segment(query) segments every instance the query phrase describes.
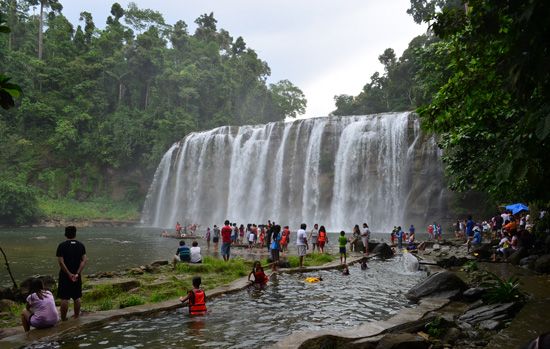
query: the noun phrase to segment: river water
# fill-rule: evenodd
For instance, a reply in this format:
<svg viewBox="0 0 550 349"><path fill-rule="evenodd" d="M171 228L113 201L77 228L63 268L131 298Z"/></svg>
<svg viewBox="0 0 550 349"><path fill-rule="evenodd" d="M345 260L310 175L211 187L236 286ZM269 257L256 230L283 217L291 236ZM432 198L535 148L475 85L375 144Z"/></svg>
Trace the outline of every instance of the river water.
<svg viewBox="0 0 550 349"><path fill-rule="evenodd" d="M204 317L189 318L184 308L144 318L123 319L83 333L75 333L70 338L51 343L36 344L32 348L183 348L189 347L212 348L259 348L272 344L293 332L303 330L313 330L342 329L390 317L404 307L411 306L404 296L405 292L425 276L422 272L406 273L400 256L388 261L372 261L368 270L362 271L357 264L351 267L349 276L344 276L338 271L326 271L303 274L282 274L272 281L265 290L250 289L216 298L208 302L209 314ZM304 282L307 276L322 277L322 281L315 283Z"/></svg>
<svg viewBox="0 0 550 349"><path fill-rule="evenodd" d="M157 228L129 227L103 228L95 227L77 229L77 239L85 244L89 261L83 273L87 274L103 271L117 271L151 263L157 260L170 260L178 248L178 239L160 237L162 230ZM0 230L0 245L6 254L13 274L18 283L33 275L51 275L57 277L59 268L55 257L57 245L65 239L63 228L6 228ZM256 249L251 251L233 248L231 253L249 259L256 259L266 253L266 249ZM202 255L216 255L220 252L211 243L211 248L207 249L205 240L199 237L197 240L202 249ZM10 286L11 282L2 260L0 264L0 286ZM328 251L334 253L338 251L336 234L329 233L329 240L334 242L327 245ZM295 242L295 232L291 237L290 246L291 253L295 253L293 246ZM375 238L387 240L387 235L379 234L372 234ZM193 239L186 239L187 244L192 243ZM204 231L197 234L203 235Z"/></svg>

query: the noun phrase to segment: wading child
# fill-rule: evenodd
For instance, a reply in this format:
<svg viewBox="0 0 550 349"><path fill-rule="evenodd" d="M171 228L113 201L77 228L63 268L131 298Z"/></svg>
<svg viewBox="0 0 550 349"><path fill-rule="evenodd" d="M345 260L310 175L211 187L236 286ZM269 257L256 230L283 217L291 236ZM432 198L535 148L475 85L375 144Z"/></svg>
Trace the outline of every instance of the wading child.
<svg viewBox="0 0 550 349"><path fill-rule="evenodd" d="M361 270L365 270L368 269L367 262L367 258L365 257L364 256L361 262Z"/></svg>
<svg viewBox="0 0 550 349"><path fill-rule="evenodd" d="M269 279L267 275L265 273L262 266L261 265L260 261L255 261L253 267L252 271L250 272L248 277L248 281L252 282L253 284L254 285L262 287L266 285ZM252 275L254 278L254 280L251 280Z"/></svg>
<svg viewBox="0 0 550 349"><path fill-rule="evenodd" d="M193 289L189 291L187 297L180 297L180 301L183 303L188 302L189 312L189 316L205 315L207 311L206 304L205 305L206 297L205 292L200 288L202 281L200 276L196 276L192 278Z"/></svg>
<svg viewBox="0 0 550 349"><path fill-rule="evenodd" d="M58 322L59 318L52 293L44 288L42 280L36 278L31 281L30 288L30 293L26 300L27 304L21 315L22 322L25 332L29 331L31 326L39 329L52 327Z"/></svg>
<svg viewBox="0 0 550 349"><path fill-rule="evenodd" d="M348 264L344 264L344 268L343 269L342 274L348 276L346 275L350 275L349 269L347 265Z"/></svg>
<svg viewBox="0 0 550 349"><path fill-rule="evenodd" d="M346 256L347 258L346 251L346 245L348 241L349 240L345 237L345 233L346 232L342 231L340 232L340 236L338 240L339 242L339 246L340 260L341 264L346 264Z"/></svg>

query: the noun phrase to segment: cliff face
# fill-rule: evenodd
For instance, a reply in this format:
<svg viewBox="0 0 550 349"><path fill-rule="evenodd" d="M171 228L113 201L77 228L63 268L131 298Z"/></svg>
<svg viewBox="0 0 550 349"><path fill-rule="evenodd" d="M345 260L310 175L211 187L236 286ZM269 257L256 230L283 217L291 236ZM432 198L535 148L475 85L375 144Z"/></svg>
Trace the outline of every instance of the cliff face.
<svg viewBox="0 0 550 349"><path fill-rule="evenodd" d="M330 230L349 230L356 224L368 222L373 231L386 231L395 225L421 225L445 218L449 193L445 188L439 151L433 138L422 134L416 116L410 113L389 113L379 115L321 118L299 120L289 123L271 123L266 125L235 127L223 127L204 132L191 134L170 149L160 163L146 200L142 220L147 225L170 227L177 221L200 223L205 225L220 224L225 219L240 223L265 222L269 219L295 227L304 222L311 226L315 222L325 225Z"/></svg>

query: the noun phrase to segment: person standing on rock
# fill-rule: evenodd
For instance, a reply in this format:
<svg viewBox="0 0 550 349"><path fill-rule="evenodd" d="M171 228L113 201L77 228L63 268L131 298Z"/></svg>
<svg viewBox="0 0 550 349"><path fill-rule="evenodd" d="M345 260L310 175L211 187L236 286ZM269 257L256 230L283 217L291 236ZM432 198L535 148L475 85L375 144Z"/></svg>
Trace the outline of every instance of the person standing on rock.
<svg viewBox="0 0 550 349"><path fill-rule="evenodd" d="M369 250L368 242L370 237L370 230L367 224L368 223L363 223L363 229L361 233L361 236L364 248L364 253L367 257L368 256Z"/></svg>
<svg viewBox="0 0 550 349"><path fill-rule="evenodd" d="M76 226L66 226L65 233L66 240L58 245L56 254L60 268L58 290L57 295L61 300L60 313L61 311L61 318L64 322L67 318L67 314L70 300L72 298L74 302L74 318L78 318L80 314L82 290L82 284L81 273L87 263L87 259L85 247L82 243L76 240Z"/></svg>

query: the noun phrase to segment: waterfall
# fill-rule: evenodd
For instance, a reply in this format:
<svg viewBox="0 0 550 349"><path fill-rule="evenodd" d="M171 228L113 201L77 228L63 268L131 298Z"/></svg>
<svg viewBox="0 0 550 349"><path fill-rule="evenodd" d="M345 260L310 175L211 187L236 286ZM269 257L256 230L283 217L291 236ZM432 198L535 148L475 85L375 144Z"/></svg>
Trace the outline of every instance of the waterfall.
<svg viewBox="0 0 550 349"><path fill-rule="evenodd" d="M349 232L354 225L367 222L373 231L386 232L394 225L425 225L429 221L442 219L447 209L448 193L445 189L439 151L433 138L422 134L417 117L410 112L358 116L317 118L250 126L232 127L226 126L203 132L192 133L169 149L159 164L145 202L142 218L142 224L160 227L173 227L176 221L206 225L222 224L225 219L241 224L265 222L269 219L295 228L302 222L309 224L318 223L333 231L342 229Z"/></svg>

